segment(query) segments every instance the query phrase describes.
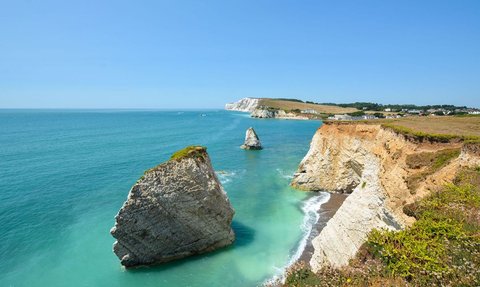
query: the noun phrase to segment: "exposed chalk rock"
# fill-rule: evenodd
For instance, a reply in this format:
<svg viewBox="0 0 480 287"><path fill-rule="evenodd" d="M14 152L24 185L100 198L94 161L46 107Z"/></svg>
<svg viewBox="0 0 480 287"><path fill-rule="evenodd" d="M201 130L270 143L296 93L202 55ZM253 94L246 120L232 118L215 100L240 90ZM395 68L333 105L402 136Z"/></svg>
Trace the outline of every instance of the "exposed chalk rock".
<svg viewBox="0 0 480 287"><path fill-rule="evenodd" d="M245 142L244 143L241 147L243 149L259 150L263 148L262 147L259 139L255 131L251 126L246 132Z"/></svg>
<svg viewBox="0 0 480 287"><path fill-rule="evenodd" d="M259 99L253 98L244 98L234 103L229 103L225 105L225 109L228 110L244 112L252 112L256 109L259 104Z"/></svg>
<svg viewBox="0 0 480 287"><path fill-rule="evenodd" d="M157 264L215 250L231 244L234 240L235 236L231 226L234 211L223 189L214 172L205 147L189 147L174 154L169 161L147 171L130 190L128 198L117 215L115 225L110 232L117 240L114 244L114 251L121 261L122 266L130 267Z"/></svg>
<svg viewBox="0 0 480 287"><path fill-rule="evenodd" d="M367 155L365 159L361 180L363 184L357 186L351 195L347 197L343 204L321 232L312 242L315 251L310 262L313 271L315 272L326 266L339 267L348 265L349 260L355 256L357 252L365 241L373 228L381 229L398 230L402 227L385 203L387 196L380 182L379 176L380 168L379 161L374 155Z"/></svg>
<svg viewBox="0 0 480 287"><path fill-rule="evenodd" d="M291 112L286 112L283 110L273 109L257 108L252 111L251 116L251 117L255 118L266 119L272 118L279 119L284 119L303 120L308 120L309 118L303 115L301 115Z"/></svg>

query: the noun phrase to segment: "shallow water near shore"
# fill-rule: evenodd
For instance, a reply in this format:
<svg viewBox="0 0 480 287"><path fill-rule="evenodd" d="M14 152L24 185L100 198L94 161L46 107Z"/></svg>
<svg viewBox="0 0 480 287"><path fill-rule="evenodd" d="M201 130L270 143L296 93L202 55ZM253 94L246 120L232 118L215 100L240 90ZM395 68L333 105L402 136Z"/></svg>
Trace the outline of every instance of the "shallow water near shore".
<svg viewBox="0 0 480 287"><path fill-rule="evenodd" d="M0 202L0 277L2 286L256 286L280 273L286 264L299 255L298 247L314 216L307 205L316 206L329 196L320 193L321 198L312 199L312 195L289 188L289 179L308 150L311 138L321 122L313 121L259 120L248 118L243 114L218 110L184 111L55 110L0 110L0 187L2 198ZM125 271L112 251L113 237L108 233L114 222L114 217L125 200L130 188L145 170L167 160L174 151L193 144L207 146L213 164L236 211L233 225L237 238L235 244L219 251L159 266ZM261 151L244 151L239 148L244 139L246 129L251 126L255 128L265 149ZM310 213L310 219L304 219L305 212Z"/></svg>

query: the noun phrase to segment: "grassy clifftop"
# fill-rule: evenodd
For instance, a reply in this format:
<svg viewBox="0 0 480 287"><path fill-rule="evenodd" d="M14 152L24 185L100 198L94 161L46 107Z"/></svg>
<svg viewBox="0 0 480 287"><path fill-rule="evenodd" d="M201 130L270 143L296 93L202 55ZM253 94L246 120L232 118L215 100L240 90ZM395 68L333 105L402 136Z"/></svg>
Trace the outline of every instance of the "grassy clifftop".
<svg viewBox="0 0 480 287"><path fill-rule="evenodd" d="M401 134L411 139L419 141L444 142L458 141L469 142L480 142L480 117L475 116L471 117L444 116L440 117L409 117L394 119L385 119L354 121L326 121L325 124L366 124L381 125L384 129L389 129L399 134Z"/></svg>
<svg viewBox="0 0 480 287"><path fill-rule="evenodd" d="M259 106L263 106L281 110L289 111L296 110L314 110L320 114L338 114L349 113L359 111L355 108L345 108L337 106L325 105L301 102L301 101L288 100L284 99L270 99L264 98L259 100Z"/></svg>
<svg viewBox="0 0 480 287"><path fill-rule="evenodd" d="M397 119L382 123L383 127L392 129L396 132L422 140L424 139L434 141L447 142L452 140L471 141L476 141L480 140L480 117L460 117L450 116L448 117L416 117Z"/></svg>

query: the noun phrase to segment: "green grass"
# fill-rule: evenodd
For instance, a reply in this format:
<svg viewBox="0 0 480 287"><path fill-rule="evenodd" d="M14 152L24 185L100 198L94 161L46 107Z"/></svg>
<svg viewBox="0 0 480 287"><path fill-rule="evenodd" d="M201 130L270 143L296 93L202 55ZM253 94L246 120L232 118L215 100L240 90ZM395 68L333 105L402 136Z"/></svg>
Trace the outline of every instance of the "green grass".
<svg viewBox="0 0 480 287"><path fill-rule="evenodd" d="M457 286L475 286L480 284L480 224L478 216L478 211L480 207L480 194L478 186L468 184L460 185L447 185L442 191L434 194L414 205L409 207L411 213L417 220L410 228L397 232L382 230L375 230L369 235L368 242L369 251L384 263L386 272L392 276L398 276L412 282L414 286L438 285Z"/></svg>
<svg viewBox="0 0 480 287"><path fill-rule="evenodd" d="M179 161L185 158L198 158L202 160L204 160L206 155L206 152L207 148L202 146L189 146L176 152L170 157L170 160L174 160ZM143 180L144 179L146 174L154 170L160 166L158 165L145 171L143 175L137 180L137 183Z"/></svg>
<svg viewBox="0 0 480 287"><path fill-rule="evenodd" d="M467 139L469 140L465 140L464 143L465 144L480 144L480 139Z"/></svg>
<svg viewBox="0 0 480 287"><path fill-rule="evenodd" d="M206 152L207 148L206 147L198 146L189 146L185 148L176 152L171 156L170 160L181 160L181 159L193 157L194 158L200 158L204 159Z"/></svg>

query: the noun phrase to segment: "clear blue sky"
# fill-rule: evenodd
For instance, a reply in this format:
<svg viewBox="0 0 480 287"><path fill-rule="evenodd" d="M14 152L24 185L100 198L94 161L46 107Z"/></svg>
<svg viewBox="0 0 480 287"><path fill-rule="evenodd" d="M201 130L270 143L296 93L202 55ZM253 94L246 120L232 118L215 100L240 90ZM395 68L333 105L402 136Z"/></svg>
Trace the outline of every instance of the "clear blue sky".
<svg viewBox="0 0 480 287"><path fill-rule="evenodd" d="M422 104L445 103L480 107L480 0L444 0L310 1L255 0L189 1L172 0L168 1L100 1L0 0L0 108L222 108L223 104L244 97L285 97L322 102L341 102L368 101L384 103L409 103Z"/></svg>

